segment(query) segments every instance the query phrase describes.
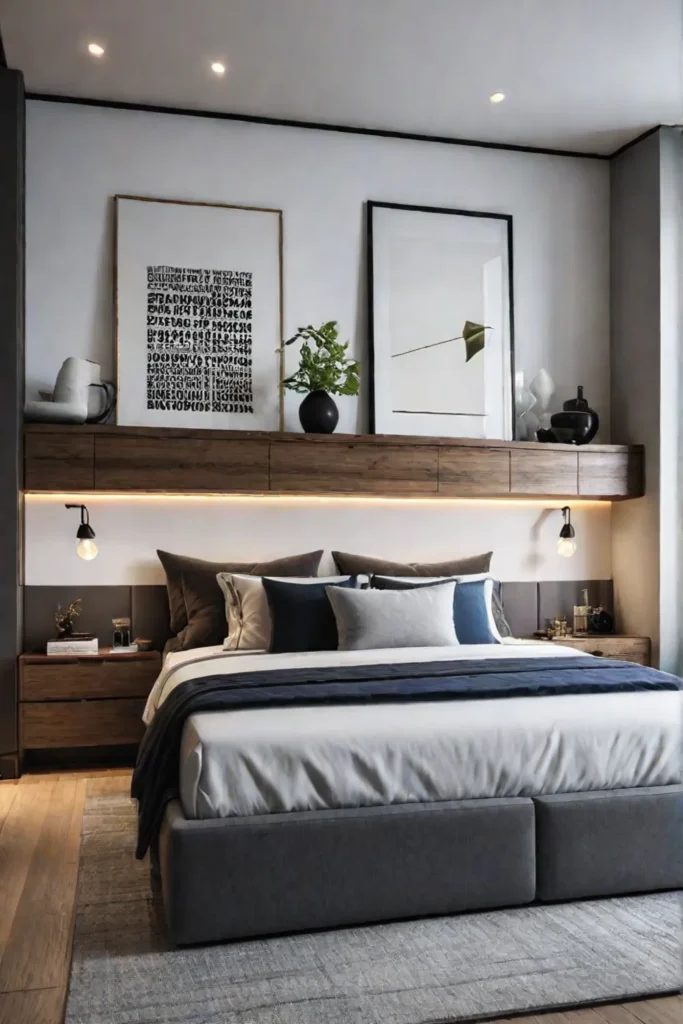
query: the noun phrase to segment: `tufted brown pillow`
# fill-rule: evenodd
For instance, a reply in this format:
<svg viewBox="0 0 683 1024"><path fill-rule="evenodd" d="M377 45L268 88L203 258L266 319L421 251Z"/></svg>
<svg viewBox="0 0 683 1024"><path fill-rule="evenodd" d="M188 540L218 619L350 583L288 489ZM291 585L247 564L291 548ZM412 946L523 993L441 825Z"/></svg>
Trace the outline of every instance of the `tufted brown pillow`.
<svg viewBox="0 0 683 1024"><path fill-rule="evenodd" d="M493 552L487 552L479 555L452 559L447 561L431 563L404 563L394 562L379 558L333 551L332 553L339 574L350 575L364 574L386 576L426 576L431 577L469 575L489 572Z"/></svg>
<svg viewBox="0 0 683 1024"><path fill-rule="evenodd" d="M182 650L222 643L227 632L224 601L215 576L220 572L283 576L316 576L323 550L262 562L212 562L157 550L157 554L166 573L171 631L176 634Z"/></svg>

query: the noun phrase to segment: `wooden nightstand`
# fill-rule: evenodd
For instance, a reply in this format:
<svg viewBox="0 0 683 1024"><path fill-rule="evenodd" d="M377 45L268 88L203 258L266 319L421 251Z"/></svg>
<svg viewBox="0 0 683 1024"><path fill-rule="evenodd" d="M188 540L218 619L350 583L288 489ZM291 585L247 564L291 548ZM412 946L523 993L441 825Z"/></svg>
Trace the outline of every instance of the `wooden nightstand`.
<svg viewBox="0 0 683 1024"><path fill-rule="evenodd" d="M161 669L161 654L155 650L130 654L112 654L109 649L101 649L97 656L24 654L20 656L19 715L19 733L20 755L29 750L44 750L130 746L138 744L145 730L141 718L147 697Z"/></svg>
<svg viewBox="0 0 683 1024"><path fill-rule="evenodd" d="M613 659L633 662L643 665L650 665L651 659L651 647L649 638L635 636L587 634L587 635L565 637L560 639L549 641L578 649L594 655Z"/></svg>

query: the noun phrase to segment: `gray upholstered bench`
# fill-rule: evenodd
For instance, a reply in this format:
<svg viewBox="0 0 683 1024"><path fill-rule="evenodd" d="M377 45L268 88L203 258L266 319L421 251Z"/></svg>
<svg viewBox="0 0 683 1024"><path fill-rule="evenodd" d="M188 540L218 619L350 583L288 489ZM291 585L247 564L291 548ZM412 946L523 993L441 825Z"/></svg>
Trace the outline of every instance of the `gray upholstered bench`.
<svg viewBox="0 0 683 1024"><path fill-rule="evenodd" d="M537 848L537 897L546 901L659 890L683 888L683 785L535 797Z"/></svg>

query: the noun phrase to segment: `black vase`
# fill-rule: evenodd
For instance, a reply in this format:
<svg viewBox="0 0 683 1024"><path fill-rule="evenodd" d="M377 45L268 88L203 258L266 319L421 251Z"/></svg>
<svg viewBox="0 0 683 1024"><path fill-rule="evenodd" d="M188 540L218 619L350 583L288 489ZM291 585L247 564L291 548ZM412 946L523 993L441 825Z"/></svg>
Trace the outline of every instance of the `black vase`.
<svg viewBox="0 0 683 1024"><path fill-rule="evenodd" d="M578 386L577 391L577 397L564 402L563 409L567 412L574 412L586 414L590 421L590 425L581 438L577 438L575 443L580 444L586 444L593 440L599 429L599 417L597 413L589 407L587 400L583 397L583 386Z"/></svg>
<svg viewBox="0 0 683 1024"><path fill-rule="evenodd" d="M332 433L336 428L339 417L338 409L332 397L325 390L317 390L308 394L301 403L299 410L299 417L303 430L307 433Z"/></svg>

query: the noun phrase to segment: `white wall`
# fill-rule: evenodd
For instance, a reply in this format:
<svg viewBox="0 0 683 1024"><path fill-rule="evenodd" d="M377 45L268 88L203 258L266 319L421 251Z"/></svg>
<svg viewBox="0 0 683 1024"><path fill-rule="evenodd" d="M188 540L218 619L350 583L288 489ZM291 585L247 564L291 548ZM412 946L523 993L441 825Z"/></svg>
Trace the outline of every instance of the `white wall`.
<svg viewBox="0 0 683 1024"><path fill-rule="evenodd" d="M514 217L514 288L517 367L531 377L544 365L557 382L556 408L582 383L602 420L601 440L609 439L609 183L607 162L452 146L32 101L27 106L27 374L29 395L52 384L64 357L79 354L101 362L105 378L113 371L113 194L121 193L283 208L285 329L290 334L299 324L336 318L363 363L366 353L364 202L369 199L507 213ZM55 499L29 498L26 510L26 582L30 584L159 582L163 579L154 552L157 546L202 557L250 558L274 556L321 547L370 553L398 559L437 559L495 549L494 572L506 580L610 578L610 506L577 505L574 520L581 544L574 560L559 559L555 550L561 515L544 515L545 503L404 502L292 499L120 499L88 498L102 553L94 563L82 563L74 554L76 518ZM340 399L340 430L356 432L367 428L365 393L360 400ZM289 396L287 426L296 430L299 396Z"/></svg>
<svg viewBox="0 0 683 1024"><path fill-rule="evenodd" d="M603 425L599 440L609 440L609 182L607 162L395 140L198 118L113 110L30 101L27 114L26 354L29 395L52 384L63 358L73 354L98 360L109 378L113 368L112 293L112 196L117 193L274 207L284 209L285 333L290 334L299 324L336 318L362 361L366 354L364 202L369 199L507 213L514 216L514 288L517 367L531 378L542 365L557 382L556 408L582 384ZM360 400L341 399L340 430L359 432L367 426L365 393ZM299 396L289 396L287 426L296 430Z"/></svg>
<svg viewBox="0 0 683 1024"><path fill-rule="evenodd" d="M336 549L406 561L433 561L494 550L492 570L501 580L607 579L611 577L611 504L580 501L572 505L572 519L577 532L578 551L570 560L556 554L562 519L559 508L564 502L365 499L267 496L261 497L82 496L68 499L87 503L100 552L93 562L84 562L75 554L78 513L64 508L64 497L28 495L25 510L27 585L91 584L98 585L162 583L165 579L155 553L156 547L197 557L232 560L266 559L321 548L326 552L320 571L334 571L329 551Z"/></svg>

